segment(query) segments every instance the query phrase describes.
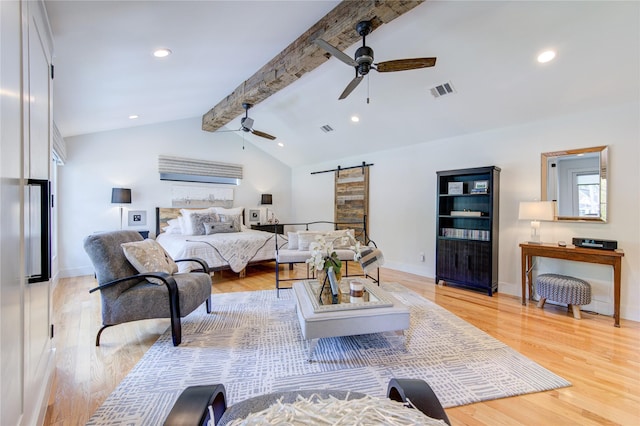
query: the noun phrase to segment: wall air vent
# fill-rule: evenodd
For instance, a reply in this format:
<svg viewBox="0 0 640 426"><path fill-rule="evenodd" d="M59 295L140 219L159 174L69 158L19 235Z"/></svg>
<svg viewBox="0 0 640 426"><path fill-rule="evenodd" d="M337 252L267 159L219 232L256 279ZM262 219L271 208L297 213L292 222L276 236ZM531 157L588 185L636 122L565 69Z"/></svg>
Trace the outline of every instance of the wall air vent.
<svg viewBox="0 0 640 426"><path fill-rule="evenodd" d="M434 98L438 98L447 95L456 93L456 91L453 86L451 82L450 81L444 83L440 85L438 85L430 89L430 92Z"/></svg>
<svg viewBox="0 0 640 426"><path fill-rule="evenodd" d="M334 130L329 124L321 126L321 130L326 133L334 131Z"/></svg>

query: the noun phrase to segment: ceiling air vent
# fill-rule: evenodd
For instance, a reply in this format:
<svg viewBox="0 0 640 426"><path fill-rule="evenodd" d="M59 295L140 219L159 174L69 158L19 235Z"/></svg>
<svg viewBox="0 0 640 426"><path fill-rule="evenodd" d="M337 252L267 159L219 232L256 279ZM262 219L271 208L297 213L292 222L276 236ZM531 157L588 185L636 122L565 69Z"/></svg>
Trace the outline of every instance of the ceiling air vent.
<svg viewBox="0 0 640 426"><path fill-rule="evenodd" d="M456 93L456 92L451 82L450 81L434 87L430 89L431 94L436 98L451 94Z"/></svg>
<svg viewBox="0 0 640 426"><path fill-rule="evenodd" d="M321 125L321 130L326 133L334 131L334 129L329 125L323 125L322 127Z"/></svg>

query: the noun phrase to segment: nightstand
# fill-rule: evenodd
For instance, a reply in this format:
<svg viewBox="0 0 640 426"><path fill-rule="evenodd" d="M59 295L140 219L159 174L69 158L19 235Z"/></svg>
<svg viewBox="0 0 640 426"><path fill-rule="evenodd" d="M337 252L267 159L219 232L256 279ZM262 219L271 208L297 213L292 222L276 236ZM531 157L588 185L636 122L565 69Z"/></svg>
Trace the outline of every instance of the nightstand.
<svg viewBox="0 0 640 426"><path fill-rule="evenodd" d="M267 232L280 234L284 234L284 225L280 224L258 224L260 225L251 224L251 229L263 231Z"/></svg>

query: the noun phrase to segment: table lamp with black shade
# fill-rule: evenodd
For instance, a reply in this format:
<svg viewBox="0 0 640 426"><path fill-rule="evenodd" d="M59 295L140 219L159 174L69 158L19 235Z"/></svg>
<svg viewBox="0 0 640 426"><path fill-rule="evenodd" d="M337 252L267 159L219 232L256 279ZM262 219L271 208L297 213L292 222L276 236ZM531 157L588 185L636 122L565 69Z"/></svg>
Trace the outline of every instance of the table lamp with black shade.
<svg viewBox="0 0 640 426"><path fill-rule="evenodd" d="M122 229L123 219L123 204L131 204L131 189L127 188L112 188L112 192L111 201L112 204L119 204L120 214L120 229Z"/></svg>

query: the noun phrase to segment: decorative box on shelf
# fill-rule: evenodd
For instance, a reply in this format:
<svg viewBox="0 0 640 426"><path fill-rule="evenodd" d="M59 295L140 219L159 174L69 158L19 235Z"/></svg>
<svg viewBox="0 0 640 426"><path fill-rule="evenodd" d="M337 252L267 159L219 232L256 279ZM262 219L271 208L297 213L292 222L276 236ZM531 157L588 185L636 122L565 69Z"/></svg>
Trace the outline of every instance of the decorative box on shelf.
<svg viewBox="0 0 640 426"><path fill-rule="evenodd" d="M448 182L448 194L454 195L458 195L463 194L464 187L464 183L462 182Z"/></svg>
<svg viewBox="0 0 640 426"><path fill-rule="evenodd" d="M451 216L470 217L480 217L482 216L482 212L478 211L471 211L466 210L462 211L451 211L450 214Z"/></svg>
<svg viewBox="0 0 640 426"><path fill-rule="evenodd" d="M475 194L484 194L488 193L489 187L489 185L488 180L480 180L478 181L474 181L470 193Z"/></svg>

